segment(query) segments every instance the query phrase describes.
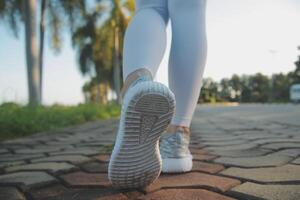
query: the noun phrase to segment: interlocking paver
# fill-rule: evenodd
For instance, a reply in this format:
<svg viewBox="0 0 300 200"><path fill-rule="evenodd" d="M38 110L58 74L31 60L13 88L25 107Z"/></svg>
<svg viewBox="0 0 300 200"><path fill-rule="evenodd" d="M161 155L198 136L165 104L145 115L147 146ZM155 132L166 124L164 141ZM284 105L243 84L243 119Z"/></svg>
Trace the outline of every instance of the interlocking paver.
<svg viewBox="0 0 300 200"><path fill-rule="evenodd" d="M172 187L200 187L207 186L216 188L221 191L226 191L235 186L241 183L239 181L235 179L223 177L197 172L191 172L189 173L174 175L165 175L161 176L158 180L148 187L147 186L146 191L153 191L161 188Z"/></svg>
<svg viewBox="0 0 300 200"><path fill-rule="evenodd" d="M104 155L99 155L94 158L102 162L109 162L110 158L110 155L102 154Z"/></svg>
<svg viewBox="0 0 300 200"><path fill-rule="evenodd" d="M81 168L82 168L86 171L92 173L106 173L108 170L108 163L107 163L91 162L89 163L87 163L81 166Z"/></svg>
<svg viewBox="0 0 300 200"><path fill-rule="evenodd" d="M44 170L53 172L66 171L77 168L73 165L68 163L63 162L59 163L55 162L45 162L43 163L36 163L21 165L9 167L5 169L6 172L25 171L34 171L38 170L40 171Z"/></svg>
<svg viewBox="0 0 300 200"><path fill-rule="evenodd" d="M248 157L255 157L259 156L266 155L266 154L271 152L271 150L264 149L260 149L254 148L256 149L239 150L209 150L213 153L220 156L229 157L243 157L241 158Z"/></svg>
<svg viewBox="0 0 300 200"><path fill-rule="evenodd" d="M244 144L249 142L245 140L221 140L219 141L203 142L201 143L208 146L218 146L216 147L223 146L238 145Z"/></svg>
<svg viewBox="0 0 300 200"><path fill-rule="evenodd" d="M15 153L20 154L33 154L44 153L55 152L60 151L60 148L54 147L48 147L40 148L36 147L38 148L31 148L19 149L15 150Z"/></svg>
<svg viewBox="0 0 300 200"><path fill-rule="evenodd" d="M293 164L299 164L300 166L300 157L292 161Z"/></svg>
<svg viewBox="0 0 300 200"><path fill-rule="evenodd" d="M23 192L32 200L46 200L71 199L82 200L91 199L95 200L112 199L215 199L251 199L255 197L267 199L294 199L299 196L300 152L300 109L293 105L270 105L251 104L232 107L216 106L218 107L204 106L197 108L191 126L191 136L190 149L194 157L192 172L180 174L162 174L159 179L143 191L131 190L120 190L113 189L107 177L108 163L118 127L118 119L92 122L67 128L0 143L0 195L0 199L14 199L19 193L24 200ZM5 191L6 197L2 197ZM233 165L237 167L229 167Z"/></svg>
<svg viewBox="0 0 300 200"><path fill-rule="evenodd" d="M300 156L300 148L296 149L287 149L281 150L277 152L275 153L279 155L284 155L292 157L296 157Z"/></svg>
<svg viewBox="0 0 300 200"><path fill-rule="evenodd" d="M224 167L222 165L209 163L199 161L195 161L194 160L193 165L192 171L198 171L210 173L216 173L224 169Z"/></svg>
<svg viewBox="0 0 300 200"><path fill-rule="evenodd" d="M168 200L172 199L173 200L233 200L233 198L228 197L209 191L201 189L165 189L155 192L139 197L138 200Z"/></svg>
<svg viewBox="0 0 300 200"><path fill-rule="evenodd" d="M11 166L20 165L26 163L23 161L11 161L7 162L0 162L0 168L3 168Z"/></svg>
<svg viewBox="0 0 300 200"><path fill-rule="evenodd" d="M9 152L8 149L2 149L1 147L0 152L0 154L8 153Z"/></svg>
<svg viewBox="0 0 300 200"><path fill-rule="evenodd" d="M264 156L250 157L241 157L237 158L227 157L221 157L214 160L214 162L233 166L248 167L255 167L274 166L279 166L287 163L293 159L293 158L288 156L275 154L269 154Z"/></svg>
<svg viewBox="0 0 300 200"><path fill-rule="evenodd" d="M11 187L0 187L0 199L3 200L26 200L25 196L19 191L18 190L17 188Z"/></svg>
<svg viewBox="0 0 300 200"><path fill-rule="evenodd" d="M96 149L90 148L68 148L70 149L62 150L63 151L48 153L51 155L77 155L75 154L79 155L83 155L87 156L94 155L101 153L103 151L101 147L101 150L100 148Z"/></svg>
<svg viewBox="0 0 300 200"><path fill-rule="evenodd" d="M118 194L109 195L105 196L96 198L95 200L128 200L128 199L124 194L120 194L120 193Z"/></svg>
<svg viewBox="0 0 300 200"><path fill-rule="evenodd" d="M215 159L217 157L216 155L204 154L193 154L193 160L198 161L207 161Z"/></svg>
<svg viewBox="0 0 300 200"><path fill-rule="evenodd" d="M225 146L221 146L215 147L217 146L208 147L205 149L212 150L226 151L229 150L244 150L253 148L257 147L257 145L252 143L245 143L247 144L231 145Z"/></svg>
<svg viewBox="0 0 300 200"><path fill-rule="evenodd" d="M60 184L56 184L58 185L53 185L45 188L41 188L35 189L29 191L34 200L88 200L92 200L101 199L99 200L108 199L106 200L112 199L112 200L120 198L124 199L128 199L122 194L119 193L121 192L113 189L101 188L67 188Z"/></svg>
<svg viewBox="0 0 300 200"><path fill-rule="evenodd" d="M32 163L41 162L63 162L67 161L72 163L75 164L86 162L90 160L90 158L82 155L57 155L55 156L46 157L42 158L36 159L31 160Z"/></svg>
<svg viewBox="0 0 300 200"><path fill-rule="evenodd" d="M300 181L300 166L288 164L278 167L258 168L246 169L234 167L229 168L221 172L221 174L248 179L263 182L287 182Z"/></svg>
<svg viewBox="0 0 300 200"><path fill-rule="evenodd" d="M210 154L210 152L204 149L198 148L190 148L192 147L189 148L191 153L194 154Z"/></svg>
<svg viewBox="0 0 300 200"><path fill-rule="evenodd" d="M107 174L103 173L93 173L77 172L73 172L75 173L71 173L61 176L62 179L72 186L99 186L106 187L111 186L111 184L108 179Z"/></svg>
<svg viewBox="0 0 300 200"><path fill-rule="evenodd" d="M57 181L54 177L44 172L15 172L17 173L13 173L2 175L0 175L0 183L4 184L5 183L11 183L17 185L32 187L34 186L47 184L50 183Z"/></svg>
<svg viewBox="0 0 300 200"><path fill-rule="evenodd" d="M4 162L19 161L27 160L37 158L45 157L45 155L43 154L22 154L24 155L20 154L4 154L6 155L1 155L0 158L0 162Z"/></svg>
<svg viewBox="0 0 300 200"><path fill-rule="evenodd" d="M299 199L300 195L300 185L290 184L292 185L265 185L248 182L244 183L244 184L237 186L231 190L233 191L243 193L262 198L266 199L279 200L294 200Z"/></svg>
<svg viewBox="0 0 300 200"><path fill-rule="evenodd" d="M268 139L264 139L252 141L253 143L258 144L276 143L285 143L292 142L290 143L300 142L300 140L299 139L291 138L266 138Z"/></svg>
<svg viewBox="0 0 300 200"><path fill-rule="evenodd" d="M274 143L262 145L261 148L271 149L276 150L287 148L300 148L300 141L299 143L289 142L290 143L286 142L282 142L284 143Z"/></svg>

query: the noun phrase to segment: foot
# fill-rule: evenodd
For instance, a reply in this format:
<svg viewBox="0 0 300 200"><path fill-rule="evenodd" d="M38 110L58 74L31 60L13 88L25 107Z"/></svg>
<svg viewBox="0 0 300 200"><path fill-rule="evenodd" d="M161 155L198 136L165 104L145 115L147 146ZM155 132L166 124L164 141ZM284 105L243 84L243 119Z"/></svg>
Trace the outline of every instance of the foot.
<svg viewBox="0 0 300 200"><path fill-rule="evenodd" d="M190 139L189 129L185 127L173 127L170 129L168 129L168 131L164 133L160 139L160 151L162 159L162 172L167 173L175 173L186 172L191 171L192 167L192 156L188 148Z"/></svg>
<svg viewBox="0 0 300 200"><path fill-rule="evenodd" d="M159 151L159 139L161 135L166 129L170 122L174 112L175 102L174 94L170 91L168 87L163 84L142 78L138 81L135 81L133 86L130 86L123 99L122 107L118 130L116 141L109 164L108 171L108 175L109 179L113 185L118 188L142 188L152 183L161 174L162 163Z"/></svg>

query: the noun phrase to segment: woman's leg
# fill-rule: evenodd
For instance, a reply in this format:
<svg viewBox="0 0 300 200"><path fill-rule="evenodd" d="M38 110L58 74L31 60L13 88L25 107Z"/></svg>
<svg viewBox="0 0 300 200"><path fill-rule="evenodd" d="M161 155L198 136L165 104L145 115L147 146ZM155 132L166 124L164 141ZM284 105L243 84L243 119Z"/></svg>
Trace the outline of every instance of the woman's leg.
<svg viewBox="0 0 300 200"><path fill-rule="evenodd" d="M144 68L150 71L153 78L157 71L159 65L163 57L165 51L166 45L166 25L169 19L167 5L167 0L135 0L136 12L128 27L126 31L124 40L123 59L123 80L125 81L129 74L139 69Z"/></svg>
<svg viewBox="0 0 300 200"><path fill-rule="evenodd" d="M189 127L196 107L200 92L204 67L206 62L207 46L205 23L205 16L206 0L189 0L185 1L181 0L169 0L168 3L169 14L172 27L172 41L169 62L169 87L175 95L176 103L176 110L171 122L172 125Z"/></svg>
<svg viewBox="0 0 300 200"><path fill-rule="evenodd" d="M128 92L122 89L124 95L123 100L117 137L108 167L108 177L114 186L121 188L142 188L148 185L158 178L162 168L161 159L158 146L159 138L166 129L170 122L174 113L175 105L175 99L174 95L168 87L161 83L155 81L151 81L149 75L153 77L155 74L163 56L166 45L166 23L168 19L167 8L167 0L136 0L137 11L128 28L125 35L124 53L123 62L125 83L123 88L129 88Z"/></svg>

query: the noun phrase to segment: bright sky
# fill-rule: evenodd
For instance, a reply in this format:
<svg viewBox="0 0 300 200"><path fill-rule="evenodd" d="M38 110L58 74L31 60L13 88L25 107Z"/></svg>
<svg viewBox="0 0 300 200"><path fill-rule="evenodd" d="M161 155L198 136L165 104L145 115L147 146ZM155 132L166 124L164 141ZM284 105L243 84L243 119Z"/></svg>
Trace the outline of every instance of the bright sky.
<svg viewBox="0 0 300 200"><path fill-rule="evenodd" d="M224 77L229 77L233 74L252 74L260 72L269 76L273 73L286 72L293 70L295 67L294 63L300 53L297 48L300 44L300 0L208 0L207 7L208 56L204 76L219 80ZM48 48L49 40L46 41L43 90L43 104L51 104L55 103L70 104L76 104L83 101L83 96L81 90L82 85L87 79L80 74L77 65L75 51L71 48L69 35L65 34L64 47L61 53L56 55ZM8 101L16 101L20 103L27 103L27 86L24 43L23 31L21 31L19 39L15 39L12 34L4 24L0 23L0 103ZM165 83L167 79L167 68L168 50L162 62L157 79ZM168 33L170 37L170 27Z"/></svg>

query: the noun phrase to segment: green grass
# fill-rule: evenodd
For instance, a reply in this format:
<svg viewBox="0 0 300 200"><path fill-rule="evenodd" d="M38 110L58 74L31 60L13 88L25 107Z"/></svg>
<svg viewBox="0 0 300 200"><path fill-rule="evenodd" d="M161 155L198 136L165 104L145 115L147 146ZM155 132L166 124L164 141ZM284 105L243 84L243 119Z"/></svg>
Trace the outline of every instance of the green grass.
<svg viewBox="0 0 300 200"><path fill-rule="evenodd" d="M80 104L76 106L67 106L61 105L43 106L33 107L18 105L20 104L10 103L3 103L0 107L0 140L12 139L14 138L21 137L33 134L40 132L51 130L72 125L81 124L85 122L98 120L99 119L107 119L111 118L118 117L120 113L120 106L116 104L103 105L95 104Z"/></svg>

